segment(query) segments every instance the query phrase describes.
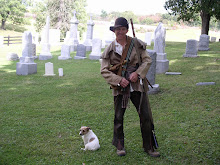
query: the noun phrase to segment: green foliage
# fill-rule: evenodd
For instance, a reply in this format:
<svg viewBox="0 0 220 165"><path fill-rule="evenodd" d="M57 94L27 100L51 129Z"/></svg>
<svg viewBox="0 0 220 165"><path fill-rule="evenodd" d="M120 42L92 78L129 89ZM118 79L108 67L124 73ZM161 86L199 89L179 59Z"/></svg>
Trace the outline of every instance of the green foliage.
<svg viewBox="0 0 220 165"><path fill-rule="evenodd" d="M220 1L218 0L188 0L190 1L182 0L167 0L165 3L165 9L171 14L176 15L178 16L178 20L189 21L196 20L198 19L198 15L196 14L200 14L201 11L216 17L216 18L220 20Z"/></svg>
<svg viewBox="0 0 220 165"><path fill-rule="evenodd" d="M61 30L61 36L63 39L65 33L70 29L70 21L73 15L74 14L72 14L75 9L77 13L80 13L76 15L80 23L78 27L79 31L83 32L86 28L86 24L87 16L85 8L86 4L86 0L45 0L45 1L37 3L35 8L33 8L33 13L35 13L37 17L36 18L36 24L35 22L36 31L40 32L45 24L46 16L49 15L50 17L51 23L50 23L52 28L59 29Z"/></svg>
<svg viewBox="0 0 220 165"><path fill-rule="evenodd" d="M0 18L2 25L1 23L1 28L4 29L5 29L5 25L6 21L12 21L13 24L19 24L23 23L24 14L26 10L25 6L22 4L22 0L0 0Z"/></svg>
<svg viewBox="0 0 220 165"><path fill-rule="evenodd" d="M106 11L102 10L101 12L101 16L100 14L101 18L103 18L103 19L107 17L107 15L108 15Z"/></svg>

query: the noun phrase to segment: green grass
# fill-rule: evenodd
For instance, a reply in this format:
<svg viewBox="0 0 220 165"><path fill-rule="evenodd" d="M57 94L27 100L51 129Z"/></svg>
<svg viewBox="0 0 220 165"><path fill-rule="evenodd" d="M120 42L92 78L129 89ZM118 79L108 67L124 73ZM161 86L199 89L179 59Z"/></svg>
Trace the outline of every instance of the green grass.
<svg viewBox="0 0 220 165"><path fill-rule="evenodd" d="M157 164L161 165L168 164L220 164L219 112L220 62L219 58L220 52L220 43L210 43L210 51L198 52L199 58L183 58L186 44L182 42L166 42L166 49L167 57L170 62L169 71L174 72L181 72L183 75L173 76L161 74L156 75L156 84L160 85L161 92L155 95L149 95L155 124L157 138L160 146L159 151L161 154L161 158L152 158L143 153L141 136L138 116L132 103L126 112L124 128L125 134L125 145L127 153L126 157L117 157L115 148L111 144L113 133L113 119L114 115L111 91L105 81L100 74L100 65L98 61L93 61L88 59L82 60L57 60L60 53L60 47L54 47L52 51L53 59L45 61L34 60L37 64L37 74L25 76L20 76L16 75L16 62L6 61L6 55L8 51L15 52L21 52L21 45L4 46L0 51L0 129L0 164L4 165L8 164L12 165L23 164L89 164L93 165L120 164L153 164ZM79 128L83 125L90 126L99 138L101 147L99 150L94 152L80 150L83 146L83 142L79 134ZM53 62L56 76L52 77L44 77L45 69L45 62ZM196 82L208 82L213 80L217 85L209 86L196 86ZM63 68L64 72L64 77L58 77L58 68ZM75 53L70 54L73 57ZM22 53L18 53L20 57ZM152 46L147 48L152 49Z"/></svg>

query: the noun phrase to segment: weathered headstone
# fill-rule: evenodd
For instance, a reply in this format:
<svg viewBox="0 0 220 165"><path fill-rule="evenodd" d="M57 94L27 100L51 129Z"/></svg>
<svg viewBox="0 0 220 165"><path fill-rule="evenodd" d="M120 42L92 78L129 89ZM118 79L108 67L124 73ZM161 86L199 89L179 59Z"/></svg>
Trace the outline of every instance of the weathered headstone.
<svg viewBox="0 0 220 165"><path fill-rule="evenodd" d="M159 88L159 84L155 84L156 70L156 59L157 55L155 51L154 50L150 50L148 49L145 51L147 51L152 60L152 62L148 72L146 76L148 80L152 86L152 87L149 85L148 84L149 89L148 94L155 94L159 92L160 90Z"/></svg>
<svg viewBox="0 0 220 165"><path fill-rule="evenodd" d="M181 75L183 73L179 72L167 72L164 74L169 75Z"/></svg>
<svg viewBox="0 0 220 165"><path fill-rule="evenodd" d="M50 21L50 17L48 16L47 15L46 24L44 28L43 37L42 35L42 40L41 44L42 48L41 52L39 56L39 60L47 60L52 58L52 54L50 52L49 36Z"/></svg>
<svg viewBox="0 0 220 165"><path fill-rule="evenodd" d="M71 52L75 50L78 44L79 44L77 36L77 31L79 22L77 18L76 17L76 11L73 12L74 15L72 19L70 21L71 26L70 27L69 37L67 41L67 44L70 45L70 50Z"/></svg>
<svg viewBox="0 0 220 165"><path fill-rule="evenodd" d="M15 53L9 52L7 55L7 60L11 61L15 61L19 60L19 58L17 54Z"/></svg>
<svg viewBox="0 0 220 165"><path fill-rule="evenodd" d="M213 82L200 82L195 85L200 86L212 85L215 85L217 83Z"/></svg>
<svg viewBox="0 0 220 165"><path fill-rule="evenodd" d="M20 57L20 63L19 61L16 65L16 74L19 75L27 75L37 73L37 65L38 64L34 63L33 51L32 42L32 36L31 32L26 31L23 33L22 42L22 57Z"/></svg>
<svg viewBox="0 0 220 165"><path fill-rule="evenodd" d="M162 23L160 22L156 29L154 33L154 50L156 51L157 55L156 74L157 73L164 73L168 71L169 67L169 62L167 58L167 54L165 52L165 43L166 29L164 28Z"/></svg>
<svg viewBox="0 0 220 165"><path fill-rule="evenodd" d="M211 41L209 42L216 42L216 37L211 37Z"/></svg>
<svg viewBox="0 0 220 165"><path fill-rule="evenodd" d="M63 44L61 47L61 56L58 57L59 60L65 60L72 59L72 57L70 55L70 47L72 46Z"/></svg>
<svg viewBox="0 0 220 165"><path fill-rule="evenodd" d="M53 63L49 62L47 63L45 63L45 72L44 76L55 76L54 71Z"/></svg>
<svg viewBox="0 0 220 165"><path fill-rule="evenodd" d="M146 32L145 35L145 43L150 46L151 46L151 40L152 42L151 35L152 37L152 32Z"/></svg>
<svg viewBox="0 0 220 165"><path fill-rule="evenodd" d="M90 55L89 56L90 59L93 60L99 60L101 56L101 54L102 40L100 39L93 39L92 42L92 51Z"/></svg>
<svg viewBox="0 0 220 165"><path fill-rule="evenodd" d="M75 55L74 59L85 59L86 57L86 48L83 44L79 44L78 46L77 44L77 48L76 57Z"/></svg>
<svg viewBox="0 0 220 165"><path fill-rule="evenodd" d="M58 72L60 77L64 76L63 75L63 68L58 68Z"/></svg>
<svg viewBox="0 0 220 165"><path fill-rule="evenodd" d="M206 35L207 34L202 34L201 36L200 34L199 46L198 50L201 51L208 51L210 49L209 46L209 42L210 36Z"/></svg>
<svg viewBox="0 0 220 165"><path fill-rule="evenodd" d="M90 16L90 19L87 23L87 28L86 39L84 43L83 43L86 47L86 51L91 51L92 49L92 45L93 33L93 29L94 23L92 19L92 16Z"/></svg>
<svg viewBox="0 0 220 165"><path fill-rule="evenodd" d="M198 48L198 41L193 39L189 39L191 40L187 40L186 46L186 50L184 55L182 56L185 57L199 57L197 56Z"/></svg>

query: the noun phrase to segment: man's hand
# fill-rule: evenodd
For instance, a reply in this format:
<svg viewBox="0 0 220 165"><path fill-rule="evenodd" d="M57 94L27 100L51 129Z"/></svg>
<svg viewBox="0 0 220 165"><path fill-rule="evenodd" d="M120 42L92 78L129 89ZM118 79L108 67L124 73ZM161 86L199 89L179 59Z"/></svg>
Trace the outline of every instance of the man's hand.
<svg viewBox="0 0 220 165"><path fill-rule="evenodd" d="M122 78L122 79L119 84L120 84L120 86L124 88L128 86L129 82L129 81L124 78Z"/></svg>
<svg viewBox="0 0 220 165"><path fill-rule="evenodd" d="M134 72L130 74L129 79L131 82L136 82L138 79L138 74L135 72Z"/></svg>

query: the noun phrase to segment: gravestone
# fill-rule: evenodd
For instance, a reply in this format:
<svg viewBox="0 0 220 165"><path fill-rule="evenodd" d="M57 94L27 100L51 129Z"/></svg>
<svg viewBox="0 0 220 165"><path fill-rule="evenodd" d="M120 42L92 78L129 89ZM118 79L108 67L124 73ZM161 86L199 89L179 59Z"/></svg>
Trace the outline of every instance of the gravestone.
<svg viewBox="0 0 220 165"><path fill-rule="evenodd" d="M193 39L189 39L191 40L187 40L186 46L186 50L184 55L182 56L185 57L199 57L197 56L198 48L198 41Z"/></svg>
<svg viewBox="0 0 220 165"><path fill-rule="evenodd" d="M52 58L52 54L50 52L49 36L50 21L50 17L48 15L46 19L46 24L44 28L43 33L41 44L42 48L41 52L39 56L39 60L47 60Z"/></svg>
<svg viewBox="0 0 220 165"><path fill-rule="evenodd" d="M63 77L63 68L58 68L58 72L60 77Z"/></svg>
<svg viewBox="0 0 220 165"><path fill-rule="evenodd" d="M74 15L72 19L70 21L71 26L70 27L69 37L67 41L67 44L70 45L70 52L74 51L79 43L78 40L77 35L77 31L79 22L77 18L76 17L76 11L74 11L73 14Z"/></svg>
<svg viewBox="0 0 220 165"><path fill-rule="evenodd" d="M101 56L101 54L102 40L100 39L93 39L92 42L92 51L90 55L89 56L90 59L93 60L99 60Z"/></svg>
<svg viewBox="0 0 220 165"><path fill-rule="evenodd" d="M22 57L20 57L20 63L19 61L16 65L16 74L19 75L27 75L37 73L37 65L38 64L34 63L33 51L32 44L32 36L31 32L27 31L26 30L23 34L22 41Z"/></svg>
<svg viewBox="0 0 220 165"><path fill-rule="evenodd" d="M17 54L15 53L9 52L7 55L7 60L11 61L15 61L19 60L19 58Z"/></svg>
<svg viewBox="0 0 220 165"><path fill-rule="evenodd" d="M49 62L47 63L45 63L45 72L44 76L55 76L54 71L53 63Z"/></svg>
<svg viewBox="0 0 220 165"><path fill-rule="evenodd" d="M200 82L195 84L197 85L195 86L202 86L211 85L215 85L217 83L213 82Z"/></svg>
<svg viewBox="0 0 220 165"><path fill-rule="evenodd" d="M32 43L32 55L34 58L35 59L39 58L36 56L36 44L34 43Z"/></svg>
<svg viewBox="0 0 220 165"><path fill-rule="evenodd" d="M65 60L72 59L72 57L70 55L70 47L72 46L63 44L61 47L61 56L58 57L59 60Z"/></svg>
<svg viewBox="0 0 220 165"><path fill-rule="evenodd" d="M156 59L157 55L155 51L154 50L150 50L148 49L145 51L147 51L152 60L151 66L150 67L146 76L148 80L152 86L152 87L149 85L148 84L149 89L148 94L155 94L159 92L160 91L159 86L159 84L155 84L156 70Z"/></svg>
<svg viewBox="0 0 220 165"><path fill-rule="evenodd" d="M156 51L157 55L156 73L164 73L168 71L169 67L169 61L167 59L167 54L165 52L165 43L166 29L164 28L162 23L160 22L156 29L154 33L154 50Z"/></svg>
<svg viewBox="0 0 220 165"><path fill-rule="evenodd" d="M93 33L93 29L94 23L92 19L92 16L90 16L90 19L87 23L87 28L86 39L84 43L83 43L86 47L86 51L91 51L92 49L92 45Z"/></svg>
<svg viewBox="0 0 220 165"><path fill-rule="evenodd" d="M211 41L209 42L216 42L216 37L211 37Z"/></svg>
<svg viewBox="0 0 220 165"><path fill-rule="evenodd" d="M83 44L79 44L78 46L77 44L77 48L76 57L75 55L74 59L85 59L86 57L86 48Z"/></svg>
<svg viewBox="0 0 220 165"><path fill-rule="evenodd" d="M208 51L210 49L209 46L209 41L210 37L208 35L204 34L202 34L201 36L200 34L199 46L198 50L201 51Z"/></svg>
<svg viewBox="0 0 220 165"><path fill-rule="evenodd" d="M145 35L145 43L150 46L151 46L151 40L152 42L151 35L152 37L152 32L146 32Z"/></svg>

